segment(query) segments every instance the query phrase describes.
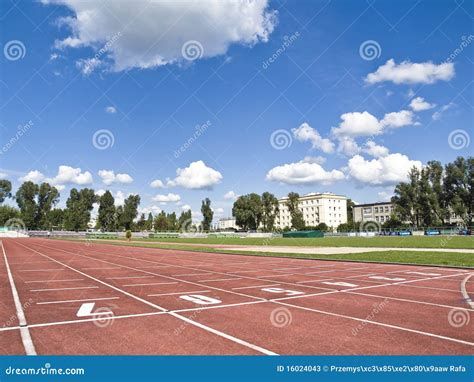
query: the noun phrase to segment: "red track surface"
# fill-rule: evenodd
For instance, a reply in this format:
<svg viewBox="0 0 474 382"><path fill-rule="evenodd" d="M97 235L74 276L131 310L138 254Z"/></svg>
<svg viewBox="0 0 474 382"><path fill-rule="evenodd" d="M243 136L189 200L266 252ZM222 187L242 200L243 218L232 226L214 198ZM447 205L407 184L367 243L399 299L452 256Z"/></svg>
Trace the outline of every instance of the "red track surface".
<svg viewBox="0 0 474 382"><path fill-rule="evenodd" d="M0 266L0 354L342 354L474 354L474 313L465 294L474 295L474 276L467 280L463 294L462 283L473 271L465 269L274 258L140 248L39 239L3 239ZM21 325L17 315L18 304L27 321ZM8 269L19 298L16 307ZM77 315L82 305L93 304L82 308L87 315Z"/></svg>

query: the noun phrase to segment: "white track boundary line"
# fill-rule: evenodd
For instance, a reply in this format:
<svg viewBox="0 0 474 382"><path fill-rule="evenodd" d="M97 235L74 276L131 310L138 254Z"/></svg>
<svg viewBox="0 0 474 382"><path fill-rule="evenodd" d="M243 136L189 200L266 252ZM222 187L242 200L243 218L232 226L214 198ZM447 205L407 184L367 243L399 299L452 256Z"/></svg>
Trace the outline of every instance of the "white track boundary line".
<svg viewBox="0 0 474 382"><path fill-rule="evenodd" d="M207 293L212 291L210 290L199 290L195 291L187 291L168 293L154 294L150 294L146 296L151 296L153 297L158 296L162 296L179 295L183 295L199 293Z"/></svg>
<svg viewBox="0 0 474 382"><path fill-rule="evenodd" d="M20 328L20 333L22 341L26 354L27 355L37 355L35 347L28 328L27 323L24 312L14 281L3 244L3 241L0 241L0 245L1 245L6 268L9 281L13 298L17 316Z"/></svg>
<svg viewBox="0 0 474 382"><path fill-rule="evenodd" d="M104 298L97 297L99 298L87 299L81 299L69 300L49 301L36 302L36 305L59 304L64 303L78 302L91 301L95 301L112 300L121 299L118 297L102 297Z"/></svg>
<svg viewBox="0 0 474 382"><path fill-rule="evenodd" d="M291 304L278 301L271 301L274 303L291 307L323 314L337 317L344 318L367 323L400 330L414 333L431 337L438 338L444 340L455 342L471 346L474 346L474 343L458 339L435 334L418 330L407 328L389 324L382 323L377 321L372 321L351 316L349 316L331 312L323 311L311 308L303 307Z"/></svg>
<svg viewBox="0 0 474 382"><path fill-rule="evenodd" d="M248 286L242 287L230 288L233 290L238 290L249 289L258 288L269 287L281 285L282 284L266 284L264 285Z"/></svg>
<svg viewBox="0 0 474 382"><path fill-rule="evenodd" d="M466 286L468 281L474 274L474 273L470 273L466 278L464 278L461 284L461 292L463 296L463 297L467 303L471 308L474 308L474 303L470 297L466 289Z"/></svg>
<svg viewBox="0 0 474 382"><path fill-rule="evenodd" d="M59 282L66 282L77 281L81 281L85 279L80 278L82 279L72 279L54 280L45 280L31 281L27 281L23 282L26 284L33 283L42 283Z"/></svg>
<svg viewBox="0 0 474 382"><path fill-rule="evenodd" d="M132 287L141 286L158 285L165 285L178 284L178 282L160 282L156 283L151 283L135 284L131 284L123 285L123 287Z"/></svg>
<svg viewBox="0 0 474 382"><path fill-rule="evenodd" d="M126 295L162 311L166 312L174 317L219 336L267 355L279 355L273 352L269 350L250 343L220 331L187 318L175 313L168 311L162 307L122 290L75 269L52 258L20 243L16 243L38 254L66 267L94 280ZM121 267L133 269L129 267L118 264L113 264ZM98 261L106 262L107 261L99 260ZM77 255L83 257L85 256L79 255Z"/></svg>
<svg viewBox="0 0 474 382"><path fill-rule="evenodd" d="M42 289L30 290L30 292L37 292L54 291L73 290L92 289L96 289L100 287L96 286L86 286L84 287L76 287L60 288Z"/></svg>

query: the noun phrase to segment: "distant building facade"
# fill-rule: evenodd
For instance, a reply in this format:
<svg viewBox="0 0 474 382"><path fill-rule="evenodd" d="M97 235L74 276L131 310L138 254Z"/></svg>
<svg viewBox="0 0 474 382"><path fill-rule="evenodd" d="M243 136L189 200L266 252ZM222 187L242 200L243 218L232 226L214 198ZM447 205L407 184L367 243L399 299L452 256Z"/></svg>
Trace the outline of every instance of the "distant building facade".
<svg viewBox="0 0 474 382"><path fill-rule="evenodd" d="M347 197L330 193L311 193L299 197L299 207L303 214L303 218L306 226L315 226L321 223L325 223L329 227L336 229L340 224L347 223ZM276 217L275 222L275 227L282 229L286 227L291 227L291 216L287 207L288 198L285 197L278 200L279 204L279 212Z"/></svg>
<svg viewBox="0 0 474 382"><path fill-rule="evenodd" d="M393 203L388 202L376 202L378 203L360 204L353 207L353 214L354 222L359 222L374 221L382 224L390 219L391 214L394 209Z"/></svg>
<svg viewBox="0 0 474 382"><path fill-rule="evenodd" d="M234 218L223 218L218 220L217 229L221 231L240 229L240 228L236 223L236 219Z"/></svg>

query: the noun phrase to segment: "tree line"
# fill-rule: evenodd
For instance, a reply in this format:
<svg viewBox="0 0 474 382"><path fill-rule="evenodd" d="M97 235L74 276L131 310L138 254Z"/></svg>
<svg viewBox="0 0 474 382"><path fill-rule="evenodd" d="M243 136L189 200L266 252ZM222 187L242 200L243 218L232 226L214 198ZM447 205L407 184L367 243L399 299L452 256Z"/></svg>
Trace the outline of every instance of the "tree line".
<svg viewBox="0 0 474 382"><path fill-rule="evenodd" d="M195 229L210 231L214 214L209 197L202 201L201 212L204 217L197 228L193 222L191 210L183 211L178 218L175 212L169 213L162 211L155 216L150 212L147 216L142 212L138 218L138 210L141 200L140 195L129 195L124 201L123 205L116 206L116 201L109 189L101 195L97 195L93 189L88 188L80 189L72 188L64 208L57 208L60 198L60 193L57 188L46 182L39 184L29 181L24 182L15 193L12 193L12 183L6 179L0 179L0 227L11 221L19 222L30 230L56 230L79 231L87 230L91 221L91 214L94 204L98 204L98 212L94 228L104 231L142 230L169 231L190 230ZM18 208L3 204L8 198L15 201Z"/></svg>

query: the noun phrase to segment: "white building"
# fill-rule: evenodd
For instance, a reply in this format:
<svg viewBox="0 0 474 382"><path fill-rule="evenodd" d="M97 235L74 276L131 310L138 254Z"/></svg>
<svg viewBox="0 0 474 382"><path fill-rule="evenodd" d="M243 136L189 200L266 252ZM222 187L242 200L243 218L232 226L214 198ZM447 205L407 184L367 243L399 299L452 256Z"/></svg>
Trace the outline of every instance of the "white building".
<svg viewBox="0 0 474 382"><path fill-rule="evenodd" d="M373 221L378 222L382 224L390 219L391 214L395 207L389 202L378 202L376 203L364 204L360 204L353 207L354 222L360 222Z"/></svg>
<svg viewBox="0 0 474 382"><path fill-rule="evenodd" d="M224 219L219 219L217 226L217 229L221 231L232 230L241 228L236 224L236 219L234 218L222 218Z"/></svg>
<svg viewBox="0 0 474 382"><path fill-rule="evenodd" d="M299 207L303 214L303 218L305 222L306 226L315 226L321 223L325 223L328 227L337 228L340 224L347 223L347 197L330 193L310 193L299 198ZM287 205L288 197L279 199L279 213L276 218L275 226L282 229L286 227L291 227L291 217Z"/></svg>

